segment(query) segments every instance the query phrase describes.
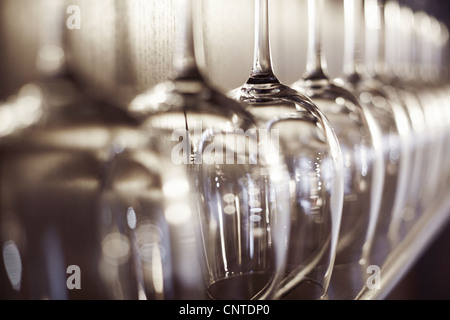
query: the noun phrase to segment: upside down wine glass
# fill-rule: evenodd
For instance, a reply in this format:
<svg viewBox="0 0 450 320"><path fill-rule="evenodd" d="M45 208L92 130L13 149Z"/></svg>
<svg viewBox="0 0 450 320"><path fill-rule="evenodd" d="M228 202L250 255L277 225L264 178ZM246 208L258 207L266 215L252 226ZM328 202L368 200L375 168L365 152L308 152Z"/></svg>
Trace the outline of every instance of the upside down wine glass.
<svg viewBox="0 0 450 320"><path fill-rule="evenodd" d="M276 297L283 298L289 297L313 299L326 297L334 262L342 209L343 190L342 169L342 159L338 142L326 118L308 97L279 82L273 71L270 52L268 10L268 0L255 0L255 42L253 67L249 78L244 85L229 92L229 96L245 104L247 110L253 114L262 127L266 127L272 134L276 133L279 137L281 156L286 163L289 170L289 189L291 201L290 232L288 239L287 264L286 275L281 283Z"/></svg>
<svg viewBox="0 0 450 320"><path fill-rule="evenodd" d="M108 288L107 299L122 300L173 300L197 300L206 298L201 270L198 257L201 251L200 242L195 238L198 233L195 214L195 205L187 171L181 166L174 164L170 157L170 150L163 149L168 145L161 145L156 137L157 129L149 135L148 131L135 130L117 136L111 147L112 155L105 168L101 192L99 198L97 220L100 250L99 267L103 287Z"/></svg>
<svg viewBox="0 0 450 320"><path fill-rule="evenodd" d="M410 138L408 146L410 155L410 167L405 185L406 193L403 205L397 207L392 214L392 220L389 227L389 238L391 246L395 246L401 241L418 217L420 211L420 203L424 190L422 181L426 181L428 161L430 161L429 154L431 154L427 120L422 102L420 100L416 90L411 85L411 80L414 76L416 69L414 65L415 53L413 37L414 25L413 13L411 9L406 7L401 7L397 1L389 0L383 6L383 2L365 0L365 15L371 15L374 10L379 10L380 30L371 31L367 27L368 37L367 36L368 46L373 46L372 41L385 48L385 54L379 56L378 60L370 61L371 65L376 62L377 68L371 67L373 77L377 78L391 94L403 107L406 113L410 130Z"/></svg>
<svg viewBox="0 0 450 320"><path fill-rule="evenodd" d="M432 43L429 54L428 69L431 69L430 73L434 75L432 85L432 93L439 97L439 102L437 106L440 109L435 112L442 112L445 116L441 122L443 133L443 143L441 151L442 153L440 157L442 162L440 166L444 172L440 174L440 175L435 182L436 193L437 197L442 196L442 192L446 192L448 184L448 173L450 169L448 156L449 154L449 145L450 141L449 136L450 131L448 126L450 118L450 110L449 106L450 102L450 96L448 90L448 67L445 58L448 54L449 34L448 28L444 22L440 21L438 31L434 31L433 37L430 39ZM424 42L428 38L424 37Z"/></svg>
<svg viewBox="0 0 450 320"><path fill-rule="evenodd" d="M370 40L366 49L366 58L364 62L362 54L365 25L364 12L364 2L360 0L344 0L345 30L344 76L337 80L354 94L373 116L379 129L380 139L374 141L381 143L379 156L383 157L384 181L380 209L375 234L374 242L376 257L372 256L372 263L381 264L389 250L388 232L391 219L395 212L403 209L405 202L407 186L406 187L410 166L409 142L410 136L410 128L407 115L401 104L391 97L391 91L385 89L385 85L370 74L367 69L375 66L379 55L384 55L384 46L373 40L376 36L372 32L378 32L376 21L371 21L371 28L376 29L366 32ZM371 11L376 18L376 11Z"/></svg>
<svg viewBox="0 0 450 320"><path fill-rule="evenodd" d="M284 162L273 158L272 139L268 139L265 128L258 128L251 114L245 111L241 105L213 88L199 71L195 55L194 16L197 0L180 0L181 8L179 36L175 51L174 74L170 79L136 97L129 105L128 111L141 120L143 128L151 132L157 130L160 137L160 144L169 146L172 162L186 166L191 181L191 191L198 198L199 227L204 256L201 264L205 272L205 279L208 296L213 299L272 299L285 266L286 240L289 230L289 193Z"/></svg>
<svg viewBox="0 0 450 320"><path fill-rule="evenodd" d="M25 84L17 94L8 99L0 117L11 121L0 121L9 126L1 127L0 152L0 238L2 249L0 268L0 297L7 299L54 299L58 300L73 299L103 299L109 290L101 285L97 265L99 253L96 245L95 208L100 182L100 172L106 158L110 139L116 133L130 130L136 126L136 122L119 109L91 98L70 71L66 62L68 50L64 45L65 13L64 1L54 0L35 1L39 18L39 44L36 61L39 78L34 82ZM69 270L75 277L81 273L81 290L69 290L67 283Z"/></svg>
<svg viewBox="0 0 450 320"><path fill-rule="evenodd" d="M321 48L321 16L324 9L323 0L308 0L308 16L309 20L307 61L306 72L302 78L292 84L292 87L309 96L316 104L323 114L328 118L341 146L344 164L344 199L342 219L336 259L336 264L351 264L366 263L365 258L372 244L376 221L378 217L382 191L383 163L380 159L379 140L379 134L375 121L371 115L352 93L330 80L326 73L326 61Z"/></svg>

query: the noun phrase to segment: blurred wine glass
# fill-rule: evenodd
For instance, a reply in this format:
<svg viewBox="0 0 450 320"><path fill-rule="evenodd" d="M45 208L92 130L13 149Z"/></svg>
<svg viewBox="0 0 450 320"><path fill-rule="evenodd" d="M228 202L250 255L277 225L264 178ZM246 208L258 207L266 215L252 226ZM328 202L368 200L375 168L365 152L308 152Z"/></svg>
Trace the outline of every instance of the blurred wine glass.
<svg viewBox="0 0 450 320"><path fill-rule="evenodd" d="M98 242L101 247L99 262L100 275L103 287L107 288L108 298L118 300L197 300L206 298L200 261L201 247L194 199L187 173L182 166L175 165L171 160L169 151L163 149L156 131L149 136L148 131L137 130L117 137L112 145L112 153L104 172L98 206L97 222L99 237Z"/></svg>
<svg viewBox="0 0 450 320"><path fill-rule="evenodd" d="M448 102L444 94L441 90L440 57L442 37L444 37L445 30L437 19L422 11L414 12L413 21L413 25L414 29L413 38L414 49L417 53L416 59L417 71L414 78L411 81L411 85L418 89L418 96L423 105L425 118L427 123L427 134L429 134L430 151L429 158L429 168L423 182L423 197L421 200L421 209L425 210L441 197L440 181L445 165L444 151L445 145L446 120L445 113L442 109ZM442 117L436 117L437 114L442 114Z"/></svg>
<svg viewBox="0 0 450 320"><path fill-rule="evenodd" d="M377 28L380 22L377 18L383 16L375 14L377 11L370 7L369 1L365 2L356 0L344 0L345 32L344 76L335 80L347 88L358 97L360 103L364 104L376 122L380 136L373 141L378 144L377 149L382 159L384 171L382 196L380 206L378 219L374 237L373 252L376 256L371 255L371 262L375 257L378 264L382 262L389 252L390 245L388 234L393 212L403 210L407 188L406 184L410 170L410 152L409 148L410 130L407 114L396 98L392 98L390 91L385 89L385 85L374 76L371 69L377 66L384 54L384 48L383 42L378 36L379 32ZM366 19L364 19L364 9L375 17L367 17L367 38L365 50L364 46ZM363 52L367 53L365 58Z"/></svg>
<svg viewBox="0 0 450 320"><path fill-rule="evenodd" d="M342 159L338 142L326 118L308 97L279 82L273 71L270 50L269 25L269 4L267 0L255 0L255 33L254 60L250 76L245 84L229 92L229 96L245 104L247 110L255 116L260 125L266 127L272 134L276 133L280 142L280 152L288 167L291 204L291 228L288 243L286 276L282 281L277 296L284 299L293 298L318 299L326 297L335 257L342 209L343 191L342 168Z"/></svg>
<svg viewBox="0 0 450 320"><path fill-rule="evenodd" d="M384 178L383 162L380 156L379 132L374 118L350 91L332 81L328 76L326 70L326 59L322 53L321 30L321 17L324 11L324 0L308 0L308 7L308 44L306 72L301 79L292 84L293 88L298 90L309 96L328 119L337 137L341 147L344 164L344 198L342 219L336 261L336 265L345 265L352 264L356 266L367 263L366 257L371 247L382 196L383 176Z"/></svg>
<svg viewBox="0 0 450 320"><path fill-rule="evenodd" d="M434 65L438 72L437 83L436 83L441 99L441 108L440 110L444 112L446 121L445 130L445 141L446 139L444 150L448 150L442 156L444 161L443 166L446 170L444 175L441 176L440 183L440 190L445 192L448 187L448 179L450 175L450 164L448 160L450 137L449 123L450 119L450 110L449 106L450 104L449 81L449 67L446 59L449 53L449 31L447 25L441 21L440 24L440 36L437 38L437 42L435 48L435 60Z"/></svg>
<svg viewBox="0 0 450 320"><path fill-rule="evenodd" d="M429 114L426 110L432 108L436 103L436 97L424 100L423 96L426 92L425 82L420 77L420 59L417 29L417 20L412 9L393 0L388 0L380 12L383 32L381 33L383 46L386 47L384 68L378 68L373 75L378 78L392 94L403 106L407 114L411 129L409 146L411 164L406 185L406 197L403 209L394 211L389 231L391 242L394 246L401 241L426 209L423 203L429 188L424 185L425 181L430 181L430 175L434 175L434 169L426 169L435 161L439 158L434 150L435 141L433 136L436 131ZM372 10L378 10L375 5ZM370 8L365 14L370 14Z"/></svg>
<svg viewBox="0 0 450 320"><path fill-rule="evenodd" d="M109 152L108 148L115 134L127 131L137 126L136 122L122 111L108 104L92 99L85 92L66 64L66 52L63 39L65 27L65 9L63 0L42 0L36 4L39 11L39 47L36 64L40 74L36 81L24 85L16 94L12 95L1 105L2 121L0 144L0 208L2 256L1 296L7 299L96 299L105 297L107 292L100 284L97 265L98 255L95 209L100 183L100 174ZM81 271L82 289L70 290L66 282L69 271L74 265Z"/></svg>
<svg viewBox="0 0 450 320"><path fill-rule="evenodd" d="M129 104L128 112L141 122L143 128L151 132L157 130L161 138L161 143L169 145L172 162L185 166L192 181L192 190L197 193L200 227L203 243L205 278L208 296L213 299L272 299L285 266L286 238L289 231L289 192L284 161L277 161L276 142L266 134L266 128L259 128L252 115L243 109L242 105L215 89L201 73L197 61L195 44L201 34L196 28L198 1L182 0L180 8L180 25L174 60L174 73L168 80L139 95Z"/></svg>

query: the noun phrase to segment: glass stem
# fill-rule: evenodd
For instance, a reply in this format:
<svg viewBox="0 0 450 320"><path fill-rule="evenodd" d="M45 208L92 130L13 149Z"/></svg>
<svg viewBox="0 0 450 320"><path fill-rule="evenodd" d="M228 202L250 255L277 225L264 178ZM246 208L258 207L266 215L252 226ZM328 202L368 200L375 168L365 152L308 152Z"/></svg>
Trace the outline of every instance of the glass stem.
<svg viewBox="0 0 450 320"><path fill-rule="evenodd" d="M321 21L320 16L324 11L324 4L323 0L308 0L308 40L307 59L305 80L323 80L328 78L325 73L327 66L326 61L322 53L321 28Z"/></svg>
<svg viewBox="0 0 450 320"><path fill-rule="evenodd" d="M350 78L359 78L364 66L362 62L362 49L361 40L362 36L360 31L363 24L361 17L363 11L362 2L361 0L344 0L345 35L344 58L344 74Z"/></svg>
<svg viewBox="0 0 450 320"><path fill-rule="evenodd" d="M190 78L199 76L199 70L196 62L194 40L193 6L193 0L181 0L180 16L178 21L180 21L179 28L177 35L177 42L174 55L174 68L175 78Z"/></svg>
<svg viewBox="0 0 450 320"><path fill-rule="evenodd" d="M384 66L385 45L384 24L384 5L382 0L365 0L364 6L366 31L366 50L365 63L368 73L373 77L379 76L385 70L382 70Z"/></svg>
<svg viewBox="0 0 450 320"><path fill-rule="evenodd" d="M271 83L279 83L273 72L270 47L269 22L269 7L268 0L255 0L255 33L254 58L252 72L248 83Z"/></svg>

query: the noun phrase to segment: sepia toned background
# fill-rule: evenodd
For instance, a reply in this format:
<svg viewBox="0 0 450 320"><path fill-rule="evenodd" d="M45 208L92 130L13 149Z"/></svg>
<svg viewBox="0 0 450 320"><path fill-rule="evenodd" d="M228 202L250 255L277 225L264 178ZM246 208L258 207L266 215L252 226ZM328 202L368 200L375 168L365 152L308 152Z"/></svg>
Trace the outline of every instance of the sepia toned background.
<svg viewBox="0 0 450 320"><path fill-rule="evenodd" d="M171 64L177 29L176 0L71 0L66 3L81 6L82 22L80 30L64 30L65 49L69 59L69 67L90 94L97 98L119 106L124 106L132 97L164 80L171 74L172 68ZM226 92L242 84L249 76L253 54L253 0L203 0L196 22L199 30L197 52L204 74L219 89ZM41 0L0 0L0 100L13 93L25 83L34 80L39 76L36 66L36 54L42 35L43 22L51 17L40 9ZM289 84L301 77L305 69L307 34L307 18L306 1L292 0L277 0L270 3L271 38L274 70L281 82ZM436 239L434 243L409 272L388 298L392 299L450 299L450 262L448 254L450 246L450 225ZM333 78L341 75L344 43L343 9L340 1L328 0L324 14L323 46L328 63L328 74ZM434 15L448 25L450 24L450 2L445 0L401 1L418 10L423 10Z"/></svg>

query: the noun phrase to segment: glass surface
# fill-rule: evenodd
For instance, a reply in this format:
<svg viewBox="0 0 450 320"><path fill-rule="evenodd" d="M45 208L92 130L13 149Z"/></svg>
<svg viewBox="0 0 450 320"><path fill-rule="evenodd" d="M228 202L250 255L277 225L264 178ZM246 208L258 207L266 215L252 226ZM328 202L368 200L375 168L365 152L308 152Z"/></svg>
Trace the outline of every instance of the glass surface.
<svg viewBox="0 0 450 320"><path fill-rule="evenodd" d="M289 221L284 217L289 217L289 193L284 162L278 159L276 146L279 141L267 135L266 127L259 127L251 114L244 110L242 105L213 88L200 72L196 62L195 41L197 33L194 28L196 1L183 0L180 12L181 27L177 45L175 49L174 74L169 80L136 97L129 106L128 111L142 122L142 127L151 132L158 129L161 144L168 145L173 163L185 165L191 179L192 189L197 193L200 227L203 243L205 278L208 293L211 299L224 299L234 292L237 277L242 290L235 294L236 299L271 299L285 265L286 239ZM216 290L219 285L223 290ZM261 285L255 286L255 281Z"/></svg>
<svg viewBox="0 0 450 320"><path fill-rule="evenodd" d="M405 204L402 210L397 210L393 214L393 220L390 227L390 234L391 240L394 245L401 241L417 221L430 204L425 205L426 199L430 199L430 193L435 194L435 183L430 180L436 180L436 167L440 165L441 157L440 153L442 141L440 137L440 126L431 114L437 112L436 105L441 103L436 99L438 95L429 95L428 87L429 81L421 77L421 70L425 64L421 62L424 37L419 37L417 30L423 28L418 23L419 19L415 18L412 9L406 6L402 6L396 1L388 1L379 14L385 18L382 22L385 36L382 46L386 46L386 55L385 68L378 69L374 74L385 86L403 107L406 112L409 124L411 128L409 145L410 153L410 168L406 182L407 186ZM429 28L425 28L429 37L434 38L434 32Z"/></svg>
<svg viewBox="0 0 450 320"><path fill-rule="evenodd" d="M195 203L187 173L182 166L175 165L170 158L170 153L161 148L156 137L148 137L148 133L136 130L118 136L113 143L113 153L104 171L104 178L98 204L97 222L101 255L99 259L100 279L108 294L107 298L117 300L197 300L206 298L199 258L201 247L197 236L199 232L195 207Z"/></svg>
<svg viewBox="0 0 450 320"><path fill-rule="evenodd" d="M10 96L1 107L3 116L7 115L10 120L0 139L0 240L2 245L0 287L0 297L7 299L57 299L98 299L106 296L106 289L99 283L97 234L95 217L97 196L99 192L101 170L108 156L111 139L115 134L129 130L136 126L136 122L120 110L90 98L66 69L64 48L61 39L65 10L61 1L43 1L39 7L42 19L40 25L40 48L37 62L41 75L35 82L26 84L14 95ZM81 290L71 287L81 283ZM82 278L76 280L77 274Z"/></svg>
<svg viewBox="0 0 450 320"><path fill-rule="evenodd" d="M411 44L411 37L412 27L409 14L406 10L402 13L396 1L388 1L384 7L374 2L371 9L366 6L366 15L370 14L371 10L378 10L381 20L381 32L372 31L372 35L386 48L385 55L381 57L384 68L373 69L373 77L379 80L392 98L402 105L406 113L410 129L408 146L410 155L409 159L410 165L405 182L406 195L404 205L396 209L392 214L392 220L389 231L391 246L397 244L404 236L406 230L410 229L418 216L419 194L423 192L422 181L427 160L426 151L426 122L422 104L415 90L411 90L406 84L414 72L414 67L408 64L412 57Z"/></svg>
<svg viewBox="0 0 450 320"><path fill-rule="evenodd" d="M392 246L389 240L389 228L393 216L404 209L407 190L407 181L411 166L409 145L411 132L408 116L396 97L391 97L391 91L373 75L375 66L379 65L384 57L384 48L378 29L372 29L377 22L368 18L367 31L364 16L364 8L370 15L377 11L370 7L369 1L365 1L365 7L362 1L344 0L345 29L344 76L335 80L353 93L375 121L375 131L378 135L374 141L374 145L377 157L382 157L378 161L382 164L383 176L379 182L382 186L382 194L373 243L373 250L377 257L370 256L372 263L381 264ZM363 39L367 39L365 49L363 51ZM361 53L365 51L365 58Z"/></svg>
<svg viewBox="0 0 450 320"><path fill-rule="evenodd" d="M381 201L381 188L380 179L384 173L380 169L382 165L379 160L374 140L377 136L374 130L376 130L375 121L371 115L352 93L330 80L326 73L326 61L321 49L321 16L324 9L323 0L308 0L308 9L309 26L308 35L308 50L306 72L302 78L292 84L292 87L309 96L328 119L338 139L341 148L344 165L344 202L339 241L337 251L336 264L359 263L366 263L364 250L369 250L373 241L374 226L379 213L379 205Z"/></svg>
<svg viewBox="0 0 450 320"><path fill-rule="evenodd" d="M443 153L445 143L446 119L443 107L446 103L441 91L440 58L440 49L441 38L445 31L441 26L437 19L423 12L413 12L413 26L414 33L411 40L412 44L411 48L417 53L416 57L418 66L418 71L410 81L410 86L418 91L418 97L424 109L424 114L427 125L427 132L430 149L428 167L427 173L423 182L423 192L421 202L421 208L425 209L435 202L440 195L439 183L443 168L445 169ZM436 114L442 114L442 117L437 117Z"/></svg>

